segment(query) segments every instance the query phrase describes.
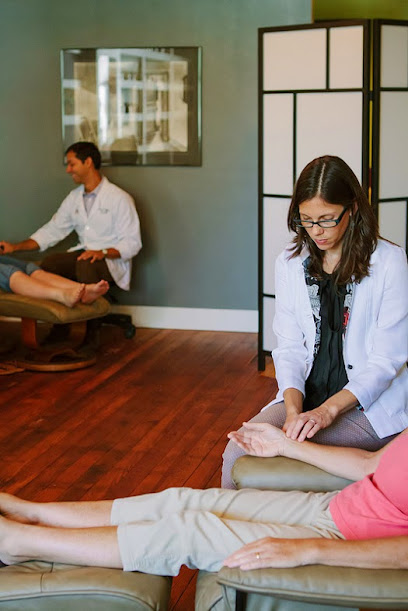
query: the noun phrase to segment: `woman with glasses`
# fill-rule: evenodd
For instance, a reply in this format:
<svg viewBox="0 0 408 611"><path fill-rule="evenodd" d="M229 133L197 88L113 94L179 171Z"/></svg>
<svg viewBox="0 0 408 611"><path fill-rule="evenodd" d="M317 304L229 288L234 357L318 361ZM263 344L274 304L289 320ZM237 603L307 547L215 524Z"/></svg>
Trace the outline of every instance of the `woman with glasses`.
<svg viewBox="0 0 408 611"><path fill-rule="evenodd" d="M340 446L351 446L373 451L382 447L408 425L408 276L406 255L402 248L379 237L377 222L368 200L351 168L340 157L324 156L314 160L305 167L296 183L288 214L288 228L296 233L293 241L277 259L275 280L276 300L274 327L278 345L272 354L279 388L276 399L266 406L251 422L269 423L283 429L289 438L300 442L311 438L318 443ZM233 488L231 469L236 459L244 453L230 440L223 455L222 487Z"/></svg>

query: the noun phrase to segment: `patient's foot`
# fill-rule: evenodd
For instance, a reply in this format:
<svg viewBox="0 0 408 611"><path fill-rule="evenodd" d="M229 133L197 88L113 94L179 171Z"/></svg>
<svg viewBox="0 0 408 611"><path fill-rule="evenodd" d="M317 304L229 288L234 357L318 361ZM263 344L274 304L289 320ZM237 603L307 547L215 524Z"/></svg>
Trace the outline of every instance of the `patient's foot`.
<svg viewBox="0 0 408 611"><path fill-rule="evenodd" d="M38 524L38 519L35 510L35 504L29 501L27 501L13 495L6 493L0 493L0 515L11 520L23 523L32 524Z"/></svg>
<svg viewBox="0 0 408 611"><path fill-rule="evenodd" d="M18 556L17 545L18 541L24 536L22 529L30 528L7 519L0 516L0 562L5 565L16 564L14 563L23 562L30 558Z"/></svg>
<svg viewBox="0 0 408 611"><path fill-rule="evenodd" d="M80 301L85 304L90 304L94 302L97 298L105 294L109 289L109 284L106 280L102 280L97 283L91 284L86 284L84 292Z"/></svg>
<svg viewBox="0 0 408 611"><path fill-rule="evenodd" d="M73 307L82 300L85 290L85 284L79 284L73 288L65 289L61 289L60 294L61 297L60 302L69 307Z"/></svg>

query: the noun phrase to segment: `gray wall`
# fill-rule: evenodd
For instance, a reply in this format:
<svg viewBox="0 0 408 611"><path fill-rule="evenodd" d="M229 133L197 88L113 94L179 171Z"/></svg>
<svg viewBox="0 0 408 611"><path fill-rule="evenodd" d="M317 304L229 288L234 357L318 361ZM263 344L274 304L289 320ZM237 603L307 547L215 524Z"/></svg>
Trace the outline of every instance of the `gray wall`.
<svg viewBox="0 0 408 611"><path fill-rule="evenodd" d="M60 48L110 46L203 46L203 166L196 168L136 167L106 168L106 176L134 195L140 215L145 246L136 260L131 291L120 299L124 303L135 305L246 309L257 309L257 27L310 22L311 0L0 0L0 166L2 170L0 189L0 239L16 241L24 238L48 219L72 186L71 179L65 175L62 160L59 53Z"/></svg>

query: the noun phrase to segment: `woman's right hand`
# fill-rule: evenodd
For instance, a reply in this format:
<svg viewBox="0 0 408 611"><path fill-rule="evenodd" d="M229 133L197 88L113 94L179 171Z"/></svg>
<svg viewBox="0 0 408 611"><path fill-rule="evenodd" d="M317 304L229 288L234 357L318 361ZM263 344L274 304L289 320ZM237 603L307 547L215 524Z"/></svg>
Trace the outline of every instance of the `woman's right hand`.
<svg viewBox="0 0 408 611"><path fill-rule="evenodd" d="M294 412L292 412L287 414L286 419L282 427L282 429L286 434L288 430L288 429L292 429L297 421L299 414Z"/></svg>
<svg viewBox="0 0 408 611"><path fill-rule="evenodd" d="M234 431L229 433L227 437L239 446L247 454L260 457L271 457L283 455L283 447L287 439L285 433L280 429L268 423L259 423L243 422L243 428L239 431Z"/></svg>

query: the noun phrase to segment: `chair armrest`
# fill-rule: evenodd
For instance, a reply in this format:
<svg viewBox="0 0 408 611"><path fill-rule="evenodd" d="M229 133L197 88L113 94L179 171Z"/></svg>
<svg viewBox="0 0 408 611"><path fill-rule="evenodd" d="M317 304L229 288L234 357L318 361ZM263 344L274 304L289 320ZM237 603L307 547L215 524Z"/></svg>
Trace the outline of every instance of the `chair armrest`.
<svg viewBox="0 0 408 611"><path fill-rule="evenodd" d="M250 456L242 456L235 462L232 472L233 480L238 488L255 488L269 490L295 490L321 492L331 491L341 489L352 482L351 481L328 473L323 470L303 462L284 457L262 458Z"/></svg>
<svg viewBox="0 0 408 611"><path fill-rule="evenodd" d="M230 588L243 592L275 596L279 598L316 604L325 604L349 607L391 609L406 609L408 605L408 570L402 569L361 569L342 567L334 567L319 565L307 566L283 569L265 569L246 571L224 567L219 571L217 581L225 588Z"/></svg>

